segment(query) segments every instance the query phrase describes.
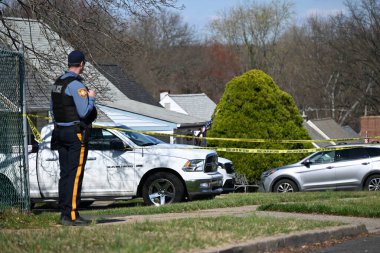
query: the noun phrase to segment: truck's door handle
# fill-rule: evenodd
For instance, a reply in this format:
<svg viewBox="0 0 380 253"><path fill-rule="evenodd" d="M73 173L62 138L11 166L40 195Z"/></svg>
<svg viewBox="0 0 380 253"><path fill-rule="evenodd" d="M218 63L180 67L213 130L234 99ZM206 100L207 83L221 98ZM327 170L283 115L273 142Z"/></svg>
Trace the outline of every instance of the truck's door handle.
<svg viewBox="0 0 380 253"><path fill-rule="evenodd" d="M333 166L330 166L326 167L326 169L330 169L335 168Z"/></svg>
<svg viewBox="0 0 380 253"><path fill-rule="evenodd" d="M88 157L87 160L96 160L96 157Z"/></svg>
<svg viewBox="0 0 380 253"><path fill-rule="evenodd" d="M47 158L46 161L57 161L59 159L57 158Z"/></svg>
<svg viewBox="0 0 380 253"><path fill-rule="evenodd" d="M371 163L368 162L363 162L362 165L367 165Z"/></svg>

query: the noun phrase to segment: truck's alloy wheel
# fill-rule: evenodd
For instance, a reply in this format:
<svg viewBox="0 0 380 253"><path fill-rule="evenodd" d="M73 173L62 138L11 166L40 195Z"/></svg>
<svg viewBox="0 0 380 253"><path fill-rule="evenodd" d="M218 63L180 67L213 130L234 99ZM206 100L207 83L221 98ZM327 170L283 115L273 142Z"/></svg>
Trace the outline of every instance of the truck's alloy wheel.
<svg viewBox="0 0 380 253"><path fill-rule="evenodd" d="M159 172L152 175L148 177L148 178L144 184L142 193L145 204L150 205L154 205L158 206L182 201L184 194L184 188L182 182L178 178L178 177L172 174L163 172Z"/></svg>

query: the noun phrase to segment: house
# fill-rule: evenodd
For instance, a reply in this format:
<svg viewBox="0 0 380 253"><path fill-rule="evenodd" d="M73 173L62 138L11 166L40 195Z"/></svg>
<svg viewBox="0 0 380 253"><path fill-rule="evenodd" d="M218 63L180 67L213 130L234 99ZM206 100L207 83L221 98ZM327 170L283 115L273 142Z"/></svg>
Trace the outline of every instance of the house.
<svg viewBox="0 0 380 253"><path fill-rule="evenodd" d="M380 135L380 116L362 116L360 119L360 135L362 138L373 137L379 137ZM371 143L380 143L380 138L369 138L367 141Z"/></svg>
<svg viewBox="0 0 380 253"><path fill-rule="evenodd" d="M130 80L117 66L101 65L96 66L87 61L85 71L83 75L88 86L97 92L97 106L102 119L112 121L129 126L134 129L139 130L145 130L172 134L176 132L181 133L186 132L190 129L197 129L206 122L202 119L197 117L176 112L169 111L161 107L145 94L144 96L138 96L141 89L137 90L138 85ZM24 49L24 53L27 72L26 76L27 112L44 116L48 116L51 85L60 74L66 69L67 55L74 49L56 33L45 24L36 20L30 20L18 18L8 18L4 20L8 26L12 28L12 34L17 39L18 47ZM3 44L12 45L11 41L5 37L2 37L0 32L0 40ZM39 128L47 121L37 118L35 120ZM0 30L5 28L0 23ZM170 139L175 142L175 137Z"/></svg>
<svg viewBox="0 0 380 253"><path fill-rule="evenodd" d="M113 84L126 96L130 99L136 101L152 105L162 107L155 98L144 89L142 85L140 85L133 80L128 75L119 65L113 64L96 64L95 66L99 72L103 75Z"/></svg>
<svg viewBox="0 0 380 253"><path fill-rule="evenodd" d="M322 119L304 120L303 125L307 130L310 136L314 140L318 140L339 139L343 139L360 138L359 134L356 133L353 129L348 126L343 127L339 125L336 121L330 118ZM335 142L337 141L325 142L320 142L312 143L316 148L325 147L331 145L341 144L346 143L363 143L363 140L356 140L352 141L343 141Z"/></svg>
<svg viewBox="0 0 380 253"><path fill-rule="evenodd" d="M212 115L216 107L216 105L207 95L203 93L197 94L170 94L170 92L161 92L160 97L160 103L165 109L181 113L199 118L205 121L211 120Z"/></svg>

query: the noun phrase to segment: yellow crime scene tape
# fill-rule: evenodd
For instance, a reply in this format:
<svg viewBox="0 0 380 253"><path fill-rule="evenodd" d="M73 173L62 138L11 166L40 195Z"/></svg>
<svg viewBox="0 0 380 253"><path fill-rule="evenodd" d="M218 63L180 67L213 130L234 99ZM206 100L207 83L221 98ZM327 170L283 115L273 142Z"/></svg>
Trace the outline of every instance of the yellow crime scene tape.
<svg viewBox="0 0 380 253"><path fill-rule="evenodd" d="M288 140L266 139L256 139L242 138L238 138L204 137L200 137L184 135L176 134L171 134L154 132L137 130L127 129L115 127L108 127L110 126L105 127L100 125L93 124L93 127L98 128L111 129L119 131L134 132L143 133L143 134L159 136L170 136L182 138L205 140L229 141L234 142L243 142L266 143L286 143L290 144L301 143L306 143L329 142L341 142L348 141L363 140L367 138L351 138L331 139L309 140ZM366 137L369 139L380 139L380 135L376 137Z"/></svg>
<svg viewBox="0 0 380 253"><path fill-rule="evenodd" d="M317 148L303 149L294 149L290 150L276 149L260 149L238 148L234 148L212 147L201 147L191 146L193 147L185 146L177 146L173 148L176 149L201 149L214 150L218 152L226 152L245 153L266 154L282 154L299 153L297 154L304 153L310 153L322 151L326 151L339 150L348 149L349 147L340 146L340 147L336 146L336 147ZM142 147L145 148L155 148L150 146L149 146L147 147ZM166 148L160 147L160 149L164 149ZM167 149L174 149L169 147L168 147Z"/></svg>
<svg viewBox="0 0 380 253"><path fill-rule="evenodd" d="M200 137L176 134L171 134L137 130L116 127L104 126L93 124L94 128L112 129L114 130L128 132L135 132L149 135L162 136L185 138L197 139L202 140L217 140L221 141L242 142L267 143L302 143L335 142L339 142L360 140L369 139L380 139L380 136L376 136L363 138L352 138L332 139L310 140L286 140L264 139L235 138L204 137ZM338 150L346 149L344 147L313 148L307 149L293 149L289 150L275 149L261 149L239 148L208 147L193 147L195 146L182 147L176 146L175 149L211 149L216 151L227 152L245 153L266 154L310 153L321 151ZM28 114L24 114L27 118L28 122L36 141L41 144L42 140L41 135L36 127L33 123L30 117L46 119L47 120L52 120L52 118L44 116Z"/></svg>
<svg viewBox="0 0 380 253"><path fill-rule="evenodd" d="M27 120L30 128L34 136L36 142L41 143L42 141L41 135L37 128L34 124L32 120L30 119L29 115L26 115Z"/></svg>

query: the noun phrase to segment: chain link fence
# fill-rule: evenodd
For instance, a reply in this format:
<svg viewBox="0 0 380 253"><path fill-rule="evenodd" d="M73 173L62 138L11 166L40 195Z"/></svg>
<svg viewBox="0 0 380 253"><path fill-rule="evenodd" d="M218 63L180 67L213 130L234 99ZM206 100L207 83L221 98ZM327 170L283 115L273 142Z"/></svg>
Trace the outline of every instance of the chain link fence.
<svg viewBox="0 0 380 253"><path fill-rule="evenodd" d="M26 122L23 116L25 112L24 103L24 89L23 85L24 75L24 60L22 55L18 53L0 49L0 212L8 208L13 207L23 210L29 210L29 192L28 177L27 162L25 158L26 151L25 149L27 145L25 139L24 129L26 129Z"/></svg>

